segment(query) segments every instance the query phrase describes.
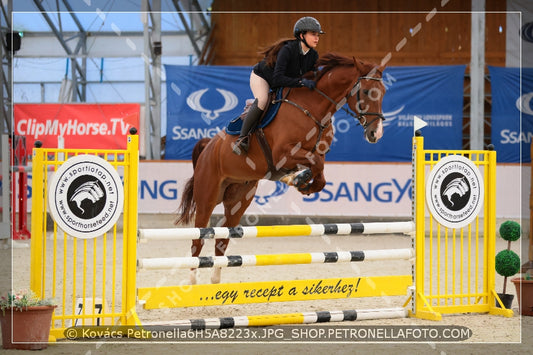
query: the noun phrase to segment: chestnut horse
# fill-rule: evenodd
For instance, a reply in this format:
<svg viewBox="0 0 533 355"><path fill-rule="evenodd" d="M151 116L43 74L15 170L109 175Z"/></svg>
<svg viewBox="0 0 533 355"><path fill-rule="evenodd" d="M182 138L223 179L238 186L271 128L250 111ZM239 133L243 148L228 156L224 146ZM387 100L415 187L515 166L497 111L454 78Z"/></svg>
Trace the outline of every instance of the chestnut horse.
<svg viewBox="0 0 533 355"><path fill-rule="evenodd" d="M321 57L317 63L318 71L307 73L306 77L315 78L317 85L313 91L306 88L294 88L285 96L275 119L267 126L252 135L248 155L238 156L232 152L232 145L237 138L223 131L210 139L206 138L199 141L192 152L194 174L188 181L183 191L179 214L176 224L194 221L195 227L207 227L211 215L216 205L222 202L224 207L224 217L219 225L227 227L236 227L253 199L260 179L280 180L291 186L295 186L302 194L311 194L322 190L326 183L323 172L325 157L333 139L332 115L341 108L356 118L364 129L364 136L369 143L376 143L383 134L382 102L385 90L382 80L382 67L330 53ZM230 239L216 239L215 244L215 256L223 256ZM193 240L191 251L193 256L198 256L204 243L203 239ZM220 268L215 268L211 280L214 284L220 282ZM259 132L268 143L266 150L259 142ZM196 270L192 268L190 282L196 284ZM349 110L343 107L347 101Z"/></svg>

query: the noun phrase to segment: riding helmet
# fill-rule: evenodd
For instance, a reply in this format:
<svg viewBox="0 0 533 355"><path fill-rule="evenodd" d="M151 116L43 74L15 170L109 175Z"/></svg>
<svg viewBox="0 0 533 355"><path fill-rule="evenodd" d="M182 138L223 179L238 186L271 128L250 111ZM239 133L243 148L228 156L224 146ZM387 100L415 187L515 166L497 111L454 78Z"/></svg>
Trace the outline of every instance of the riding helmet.
<svg viewBox="0 0 533 355"><path fill-rule="evenodd" d="M317 33L322 34L326 33L322 31L320 23L315 18L311 17L302 17L295 23L294 28L294 35L297 39L298 38L300 33L303 33L309 31L314 32L319 32Z"/></svg>

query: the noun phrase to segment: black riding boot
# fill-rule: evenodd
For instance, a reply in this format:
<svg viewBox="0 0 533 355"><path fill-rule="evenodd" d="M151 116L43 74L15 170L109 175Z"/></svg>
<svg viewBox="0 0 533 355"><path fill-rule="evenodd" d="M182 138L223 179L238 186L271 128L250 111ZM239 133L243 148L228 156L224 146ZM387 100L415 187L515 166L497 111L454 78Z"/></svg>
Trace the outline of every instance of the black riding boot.
<svg viewBox="0 0 533 355"><path fill-rule="evenodd" d="M238 155L242 155L247 153L249 148L249 134L251 130L255 125L261 116L263 112L257 105L258 101L257 98L250 108L245 118L244 118L239 138L238 138L233 146L233 153Z"/></svg>

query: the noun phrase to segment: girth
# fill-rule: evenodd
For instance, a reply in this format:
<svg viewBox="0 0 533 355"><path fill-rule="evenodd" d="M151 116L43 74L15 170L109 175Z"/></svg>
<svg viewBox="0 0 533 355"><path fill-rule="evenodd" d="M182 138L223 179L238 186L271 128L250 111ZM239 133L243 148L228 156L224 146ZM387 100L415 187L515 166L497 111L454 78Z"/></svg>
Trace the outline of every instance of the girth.
<svg viewBox="0 0 533 355"><path fill-rule="evenodd" d="M258 128L255 133L260 146L267 163L268 167L268 176L264 176L270 180L277 181L283 176L291 172L291 171L285 168L277 169L274 164L273 159L272 151L270 146L265 136L264 132L262 128Z"/></svg>

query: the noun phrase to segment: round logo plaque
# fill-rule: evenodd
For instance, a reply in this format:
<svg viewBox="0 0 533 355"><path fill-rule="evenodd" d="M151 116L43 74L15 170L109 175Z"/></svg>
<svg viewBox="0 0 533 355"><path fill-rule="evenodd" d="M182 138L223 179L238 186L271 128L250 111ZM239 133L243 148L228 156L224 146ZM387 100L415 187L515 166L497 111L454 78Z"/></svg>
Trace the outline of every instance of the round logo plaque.
<svg viewBox="0 0 533 355"><path fill-rule="evenodd" d="M426 182L426 202L431 213L436 220L442 225L449 228L461 228L466 226L472 222L480 212L484 199L484 187L483 178L479 170L472 161L463 156L457 155L451 155L442 158L431 171Z"/></svg>
<svg viewBox="0 0 533 355"><path fill-rule="evenodd" d="M92 238L103 234L112 228L119 218L123 208L124 192L119 174L105 159L92 155L79 155L69 159L61 165L53 176L49 185L48 198L49 209L53 219L63 231L72 236L85 239Z"/></svg>

